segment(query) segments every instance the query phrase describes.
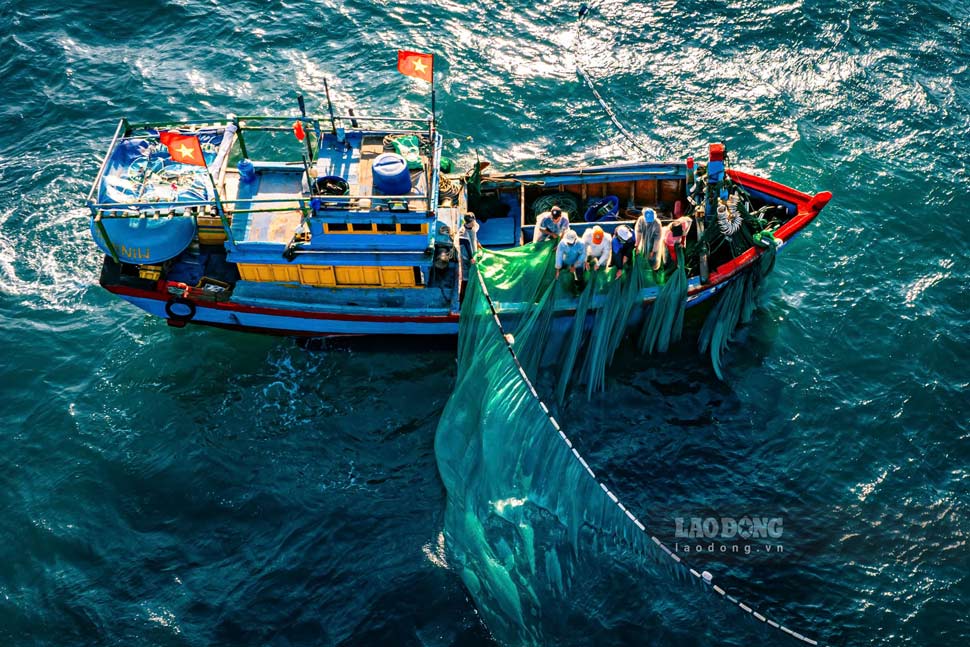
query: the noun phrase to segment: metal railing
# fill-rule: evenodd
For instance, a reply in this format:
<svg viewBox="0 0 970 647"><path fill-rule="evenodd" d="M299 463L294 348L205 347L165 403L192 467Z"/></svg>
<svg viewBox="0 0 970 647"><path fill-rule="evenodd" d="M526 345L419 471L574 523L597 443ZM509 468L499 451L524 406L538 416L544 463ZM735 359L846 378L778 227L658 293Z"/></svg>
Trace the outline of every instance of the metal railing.
<svg viewBox="0 0 970 647"><path fill-rule="evenodd" d="M140 201L121 203L90 203L91 209L107 218L141 218L153 212L164 212L160 215L171 216L182 216L195 214L178 213L201 207L217 207L216 199L169 202ZM361 194L357 195L313 196L304 195L289 197L257 198L251 199L239 198L231 200L221 199L222 205L250 204L275 204L292 202L297 203L318 199L325 203L339 202L344 203L361 200L387 201L424 202L428 199L426 195L386 195ZM232 213L238 213L292 210L295 207L284 207L277 209L226 209ZM422 213L417 211L391 213ZM143 208L135 211L135 207Z"/></svg>
<svg viewBox="0 0 970 647"><path fill-rule="evenodd" d="M224 119L183 120L178 122L131 122L123 118L119 122L86 200L92 215L109 248L114 250L101 219L145 218L198 216L213 207L222 220L230 244L235 245L224 211L235 214L300 210L306 220L310 215L308 201L318 199L323 206L350 213L367 213L373 221L373 211L355 212L352 204L367 201L382 203L393 202L404 203L408 211L387 211L397 219L427 219L433 216L439 190L439 177L436 171L440 163L441 147L435 132L433 117L401 117L357 115L351 114L322 117L300 115L230 115ZM221 128L234 124L238 128L234 136L244 157L249 157L243 136L244 131L289 132L293 126L281 124L298 122L309 125L318 138L322 140L321 122L330 121L330 132L337 134L337 123L351 125L345 132L376 132L388 134L428 134L432 148L430 158L424 169L428 187L423 195L382 195L366 194L331 196L300 195L289 198L248 198L222 199L215 181L212 188L214 194L211 199L168 201L135 200L128 202L96 202L96 195L100 190L108 164L120 140L129 138L141 130L146 137L152 135L151 130ZM402 125L406 127L368 130L359 126L366 122ZM411 211L412 204L419 201L425 202L426 210ZM307 147L310 158L304 165L309 179L309 164L313 164L312 153L308 142ZM215 170L224 189L224 167ZM268 206L261 209L257 205L285 205L291 202L294 206Z"/></svg>

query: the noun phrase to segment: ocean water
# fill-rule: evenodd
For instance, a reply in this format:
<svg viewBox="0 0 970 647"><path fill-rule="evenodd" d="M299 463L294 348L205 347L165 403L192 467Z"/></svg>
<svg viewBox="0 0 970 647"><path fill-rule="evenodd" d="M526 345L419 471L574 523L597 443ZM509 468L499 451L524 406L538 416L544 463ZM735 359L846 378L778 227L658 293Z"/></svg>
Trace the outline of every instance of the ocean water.
<svg viewBox="0 0 970 647"><path fill-rule="evenodd" d="M568 404L573 436L597 471L659 538L674 544L677 518L782 518L784 553L733 549L750 543L731 538L689 557L794 627L831 645L958 645L970 640L968 288L970 169L970 10L960 2L603 1L580 23L577 3L343 2L72 2L8 0L0 8L0 619L2 645L485 645L492 644L441 545L444 493L434 465L433 434L454 378L454 349L410 341L308 352L288 340L197 328L174 330L98 288L99 255L90 239L83 202L117 120L294 111L296 90L321 114L325 76L338 104L366 112L426 110L427 89L395 73L396 48L407 47L438 55L438 106L450 156L469 166L477 152L502 170L636 159L575 70L585 67L625 125L657 157L701 156L708 141L724 140L736 164L808 192L831 190L836 196L813 227L787 248L766 283L755 321L738 333L722 384L687 342L659 360L624 359L601 398ZM747 644L751 630L738 616L711 614L712 599L672 580L641 585L657 632L637 633L627 587L590 602L600 628L590 644Z"/></svg>

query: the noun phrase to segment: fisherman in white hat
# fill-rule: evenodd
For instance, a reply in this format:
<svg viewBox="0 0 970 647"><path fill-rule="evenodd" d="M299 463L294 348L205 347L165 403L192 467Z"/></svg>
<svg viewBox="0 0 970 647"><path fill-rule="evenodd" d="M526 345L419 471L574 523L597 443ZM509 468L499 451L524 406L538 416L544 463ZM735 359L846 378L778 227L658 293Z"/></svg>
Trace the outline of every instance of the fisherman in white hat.
<svg viewBox="0 0 970 647"><path fill-rule="evenodd" d="M634 232L626 225L618 225L614 231L612 242L612 250L611 267L616 267L616 279L622 276L624 268L629 265L633 258L636 242Z"/></svg>
<svg viewBox="0 0 970 647"><path fill-rule="evenodd" d="M575 231L569 228L565 233L562 239L557 246L555 262L556 272L557 279L561 271L564 268L576 275L577 270L583 269L586 259L586 248Z"/></svg>
<svg viewBox="0 0 970 647"><path fill-rule="evenodd" d="M563 267L573 274L574 287L581 288L584 280L583 270L586 262L586 246L574 230L570 229L565 232L557 246L555 261L556 275L557 280Z"/></svg>

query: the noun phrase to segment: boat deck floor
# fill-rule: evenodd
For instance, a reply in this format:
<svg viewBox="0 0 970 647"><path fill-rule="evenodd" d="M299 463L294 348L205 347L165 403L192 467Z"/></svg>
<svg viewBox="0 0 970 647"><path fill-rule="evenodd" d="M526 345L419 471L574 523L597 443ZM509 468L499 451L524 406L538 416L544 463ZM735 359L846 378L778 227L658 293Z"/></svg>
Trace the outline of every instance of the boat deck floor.
<svg viewBox="0 0 970 647"><path fill-rule="evenodd" d="M257 169L257 180L252 183L241 183L237 172L227 172L225 186L228 201L236 200L231 228L234 239L238 242L256 242L286 244L291 240L302 219L299 200L306 200L308 193L302 167L295 167L291 169Z"/></svg>

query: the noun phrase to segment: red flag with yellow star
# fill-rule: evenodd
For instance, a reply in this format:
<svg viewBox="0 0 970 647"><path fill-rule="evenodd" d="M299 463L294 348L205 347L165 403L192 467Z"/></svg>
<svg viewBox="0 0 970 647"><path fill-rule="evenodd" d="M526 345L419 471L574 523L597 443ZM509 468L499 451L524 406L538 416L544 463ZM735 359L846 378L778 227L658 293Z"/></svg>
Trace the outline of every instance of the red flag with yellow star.
<svg viewBox="0 0 970 647"><path fill-rule="evenodd" d="M183 135L169 131L159 132L159 141L167 147L172 161L190 165L207 166L203 157L203 152L198 137L191 135Z"/></svg>
<svg viewBox="0 0 970 647"><path fill-rule="evenodd" d="M398 50L398 71L402 74L423 80L427 82L432 82L433 78L433 55L403 50Z"/></svg>

